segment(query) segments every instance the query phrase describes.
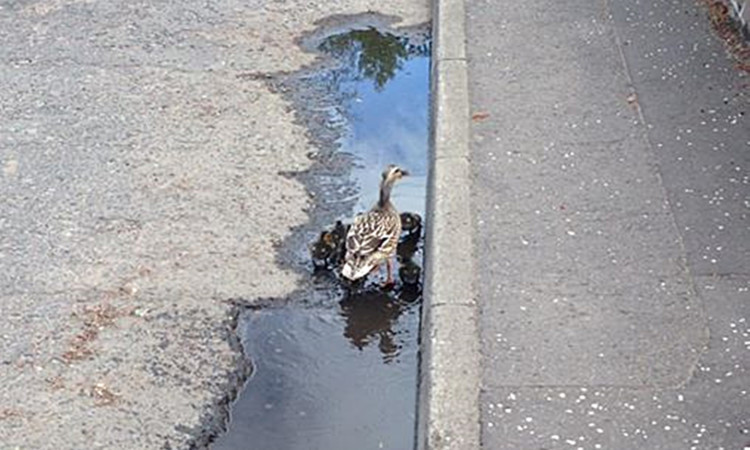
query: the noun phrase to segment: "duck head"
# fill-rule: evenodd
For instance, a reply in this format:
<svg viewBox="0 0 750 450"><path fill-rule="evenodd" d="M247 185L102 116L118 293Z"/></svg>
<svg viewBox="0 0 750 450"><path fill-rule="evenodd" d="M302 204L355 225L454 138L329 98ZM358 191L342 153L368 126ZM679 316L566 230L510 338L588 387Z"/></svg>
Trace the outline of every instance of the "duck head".
<svg viewBox="0 0 750 450"><path fill-rule="evenodd" d="M380 207L384 207L390 203L390 196L392 188L396 181L400 180L404 177L409 175L409 172L395 165L390 165L383 171L382 175L379 200L378 205Z"/></svg>
<svg viewBox="0 0 750 450"><path fill-rule="evenodd" d="M382 183L384 184L388 183L392 184L396 181L400 180L404 177L409 175L409 172L403 169L396 165L391 164L385 168L382 174Z"/></svg>

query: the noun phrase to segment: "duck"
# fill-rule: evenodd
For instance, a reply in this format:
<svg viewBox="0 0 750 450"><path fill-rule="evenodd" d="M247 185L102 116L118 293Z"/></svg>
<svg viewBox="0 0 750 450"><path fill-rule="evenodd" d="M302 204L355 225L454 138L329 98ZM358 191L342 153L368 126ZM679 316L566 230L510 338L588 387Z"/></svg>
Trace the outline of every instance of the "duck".
<svg viewBox="0 0 750 450"><path fill-rule="evenodd" d="M397 250L396 252L399 262L402 260L408 260L412 258L415 254L419 248L419 244L421 239L421 234L408 234L400 240L397 246Z"/></svg>
<svg viewBox="0 0 750 450"><path fill-rule="evenodd" d="M345 242L350 226L349 224L344 224L341 220L337 220L331 232L333 244L335 247L332 257L334 262L338 265L342 263L345 256L346 247Z"/></svg>
<svg viewBox="0 0 750 450"><path fill-rule="evenodd" d="M422 223L422 219L420 215L416 213L406 212L400 214L400 216L402 227L402 231L410 234L414 233L418 233L421 229Z"/></svg>
<svg viewBox="0 0 750 450"><path fill-rule="evenodd" d="M346 252L341 273L343 277L351 281L358 280L377 270L384 261L387 267L387 278L384 285L389 286L394 284L393 277L393 263L392 258L395 254L402 228L401 219L399 213L391 201L391 192L395 183L408 175L408 172L395 165L389 165L382 173L379 191L379 198L377 202L368 212L356 216L346 236Z"/></svg>
<svg viewBox="0 0 750 450"><path fill-rule="evenodd" d="M337 265L341 263L343 259L345 250L345 240L348 229L348 225L344 225L342 221L337 221L332 229L322 231L317 240L310 245L310 251L313 263L316 268L320 268L327 267L331 264Z"/></svg>
<svg viewBox="0 0 750 450"><path fill-rule="evenodd" d="M399 265L399 277L404 285L418 285L420 281L421 271L421 267L417 263L410 259L405 260L400 260Z"/></svg>
<svg viewBox="0 0 750 450"><path fill-rule="evenodd" d="M329 265L335 249L335 245L333 241L331 232L327 231L322 231L316 241L310 244L309 248L313 265L317 268L327 267Z"/></svg>

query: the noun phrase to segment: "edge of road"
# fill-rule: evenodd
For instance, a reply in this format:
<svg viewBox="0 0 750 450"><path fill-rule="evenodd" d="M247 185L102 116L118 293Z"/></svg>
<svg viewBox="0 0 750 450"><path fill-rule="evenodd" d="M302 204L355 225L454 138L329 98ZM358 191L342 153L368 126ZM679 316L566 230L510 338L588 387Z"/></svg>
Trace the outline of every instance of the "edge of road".
<svg viewBox="0 0 750 450"><path fill-rule="evenodd" d="M470 153L469 148L470 118L467 64L465 49L465 0L434 0L432 29L433 43L431 67L431 108L430 153L427 200L427 228L425 242L425 279L422 315L417 438L417 449L422 450L479 449L481 432L479 402L481 362L478 328L478 306L475 288L474 232L471 217L470 188Z"/></svg>

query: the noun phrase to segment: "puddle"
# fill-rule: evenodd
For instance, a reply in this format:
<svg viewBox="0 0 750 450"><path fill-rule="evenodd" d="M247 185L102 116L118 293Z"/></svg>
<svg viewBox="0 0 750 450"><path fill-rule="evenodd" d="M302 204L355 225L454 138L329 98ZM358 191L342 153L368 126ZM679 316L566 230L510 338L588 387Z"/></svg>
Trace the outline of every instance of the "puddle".
<svg viewBox="0 0 750 450"><path fill-rule="evenodd" d="M331 271L313 271L305 248L303 265L310 282L291 298L265 302L263 308L245 311L238 327L246 354L252 362L254 371L232 407L227 432L210 445L214 450L244 449L413 449L415 441L419 327L421 286L399 283L394 291L384 292L373 284L354 294L345 290ZM317 208L327 213L311 220L311 227L292 239L299 264L301 242L310 241L320 229L338 219L349 221L355 213L368 209L376 202L379 177L386 164L396 163L413 174L395 187L392 199L399 211L417 212L424 217L428 144L429 42L423 32L400 36L366 27L333 35L312 37L306 45L334 56L313 69L291 77L276 86L281 90L298 87L296 103L307 115L305 122L319 142L335 149L333 153L324 153L329 168L338 164L347 170L332 169L318 173L317 183L336 188L318 190L328 197L317 200ZM322 99L314 96L305 102L305 93L323 89L329 91ZM420 266L422 258L420 242L411 260Z"/></svg>
<svg viewBox="0 0 750 450"><path fill-rule="evenodd" d="M230 432L213 447L219 449L375 449L380 448L405 449L413 447L415 412L413 392L417 377L413 366L417 358L416 332L419 319L418 308L396 302L386 295L372 292L368 298L353 299L338 310L311 310L286 308L254 311L246 318L243 341L247 353L253 357L256 372L233 407Z"/></svg>
<svg viewBox="0 0 750 450"><path fill-rule="evenodd" d="M423 215L426 187L429 65L429 44L409 44L408 39L381 33L374 28L332 37L322 43L322 47L335 49L330 53L346 53L352 49L364 49L349 57L351 66L357 67L355 79L341 82L340 89L349 99L348 113L352 119L352 128L342 144L342 150L355 156L356 166L352 175L360 189L356 211L369 209L378 199L377 188L383 168L390 163L396 163L410 171L410 176L400 182L394 190L393 200L400 211L412 211Z"/></svg>

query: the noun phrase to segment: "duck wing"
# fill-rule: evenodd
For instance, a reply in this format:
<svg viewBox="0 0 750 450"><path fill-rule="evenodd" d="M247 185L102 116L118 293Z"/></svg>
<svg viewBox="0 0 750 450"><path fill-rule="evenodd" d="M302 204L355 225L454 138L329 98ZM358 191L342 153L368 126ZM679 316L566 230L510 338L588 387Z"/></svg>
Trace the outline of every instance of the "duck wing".
<svg viewBox="0 0 750 450"><path fill-rule="evenodd" d="M381 252L389 253L388 248L390 244L397 240L400 233L400 218L382 211L373 211L356 217L347 235L347 251L360 257Z"/></svg>

